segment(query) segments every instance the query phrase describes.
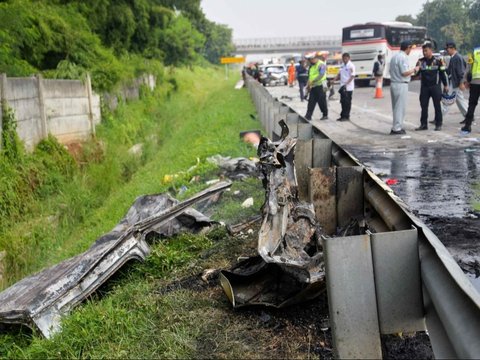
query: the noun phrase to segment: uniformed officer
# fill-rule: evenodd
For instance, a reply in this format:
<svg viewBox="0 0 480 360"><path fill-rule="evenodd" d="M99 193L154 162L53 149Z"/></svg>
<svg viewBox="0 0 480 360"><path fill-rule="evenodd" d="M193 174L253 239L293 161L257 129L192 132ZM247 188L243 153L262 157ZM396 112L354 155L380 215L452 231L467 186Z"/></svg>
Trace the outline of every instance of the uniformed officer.
<svg viewBox="0 0 480 360"><path fill-rule="evenodd" d="M467 113L465 117L465 124L461 131L467 134L471 132L471 126L474 119L474 115L480 96L480 46L474 48L474 52L472 57L469 62L469 69L467 75L467 84L470 89L469 104Z"/></svg>
<svg viewBox="0 0 480 360"><path fill-rule="evenodd" d="M317 103L318 104L323 115L320 120L328 120L328 110L324 86L326 87L327 76L326 69L326 64L321 53L316 53L314 54L310 54L306 57L310 63L308 74L307 90L309 91L309 96L307 110L305 117L306 120L312 120L312 116Z"/></svg>
<svg viewBox="0 0 480 360"><path fill-rule="evenodd" d="M421 86L420 97L421 113L420 126L414 130L428 130L428 115L429 99L432 98L433 103L435 110L435 131L441 130L443 121L442 114L441 103L442 91L440 81L444 86L444 91L448 91L448 87L446 73L445 64L441 60L434 57L431 43L425 43L422 47L424 57L420 59L417 64L419 68L418 72L421 77Z"/></svg>

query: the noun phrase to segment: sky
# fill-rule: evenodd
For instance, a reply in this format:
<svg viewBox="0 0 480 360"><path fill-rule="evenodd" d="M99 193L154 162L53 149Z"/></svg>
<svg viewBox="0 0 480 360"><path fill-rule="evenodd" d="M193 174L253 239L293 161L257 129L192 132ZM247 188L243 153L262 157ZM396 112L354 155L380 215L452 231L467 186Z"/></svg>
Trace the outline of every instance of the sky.
<svg viewBox="0 0 480 360"><path fill-rule="evenodd" d="M420 11L425 0L402 0L398 1L364 0L334 0L330 1L320 0L202 0L202 7L208 19L223 24L227 25L233 29L233 38L285 37L290 36L301 36L336 35L341 36L341 29L352 24L373 21L393 21L397 15L417 15Z"/></svg>

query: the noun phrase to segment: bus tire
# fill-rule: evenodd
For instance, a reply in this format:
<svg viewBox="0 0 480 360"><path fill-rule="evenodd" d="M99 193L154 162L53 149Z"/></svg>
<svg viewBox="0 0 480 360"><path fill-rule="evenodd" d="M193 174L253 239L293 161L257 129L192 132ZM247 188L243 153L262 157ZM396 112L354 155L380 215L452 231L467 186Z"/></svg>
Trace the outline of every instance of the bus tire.
<svg viewBox="0 0 480 360"><path fill-rule="evenodd" d="M355 81L355 85L358 87L368 87L370 84L370 79L356 79Z"/></svg>

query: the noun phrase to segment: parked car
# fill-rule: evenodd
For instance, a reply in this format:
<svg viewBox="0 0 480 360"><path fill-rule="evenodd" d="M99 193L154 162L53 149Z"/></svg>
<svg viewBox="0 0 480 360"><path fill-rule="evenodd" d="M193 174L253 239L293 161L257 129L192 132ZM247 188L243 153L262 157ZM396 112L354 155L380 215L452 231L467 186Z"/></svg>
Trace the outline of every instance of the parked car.
<svg viewBox="0 0 480 360"><path fill-rule="evenodd" d="M287 85L288 81L288 74L286 66L282 64L270 64L266 65L259 66L260 76L260 82L265 86L283 85Z"/></svg>
<svg viewBox="0 0 480 360"><path fill-rule="evenodd" d="M336 54L332 56L327 58L326 62L327 66L327 79L332 80L338 75L342 62L341 54Z"/></svg>

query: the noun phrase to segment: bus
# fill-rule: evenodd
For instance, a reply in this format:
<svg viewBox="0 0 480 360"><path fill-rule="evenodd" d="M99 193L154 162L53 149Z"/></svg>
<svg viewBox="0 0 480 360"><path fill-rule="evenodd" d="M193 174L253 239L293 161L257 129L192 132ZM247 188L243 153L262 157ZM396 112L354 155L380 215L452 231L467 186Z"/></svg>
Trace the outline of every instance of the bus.
<svg viewBox="0 0 480 360"><path fill-rule="evenodd" d="M422 45L431 40L427 38L427 30L425 27L415 26L407 22L385 22L381 23L373 22L369 22L364 24L359 24L343 28L342 43L342 52L348 52L351 56L351 60L354 64L356 69L356 84L359 86L367 86L373 78L372 72L374 63L378 54L383 54L385 61L384 78L387 84L390 78L389 67L392 56L400 50L400 42L407 40L412 41L416 46L411 52L409 58L412 69L422 55Z"/></svg>

